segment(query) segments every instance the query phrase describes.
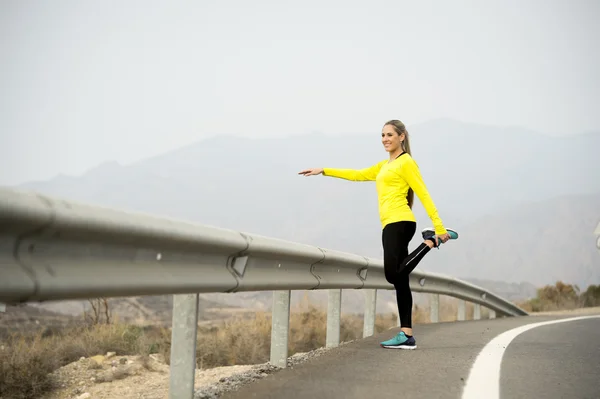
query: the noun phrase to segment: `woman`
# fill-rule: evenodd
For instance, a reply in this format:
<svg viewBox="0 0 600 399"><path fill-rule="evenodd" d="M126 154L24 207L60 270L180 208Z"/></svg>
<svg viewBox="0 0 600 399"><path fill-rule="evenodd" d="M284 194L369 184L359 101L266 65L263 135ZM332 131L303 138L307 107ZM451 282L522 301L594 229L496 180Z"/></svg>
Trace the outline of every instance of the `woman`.
<svg viewBox="0 0 600 399"><path fill-rule="evenodd" d="M390 158L367 168L359 170L345 169L319 168L303 170L299 174L309 176L322 174L327 176L354 181L375 181L378 194L380 219L382 226L382 239L384 255L384 270L387 281L395 287L400 320L401 332L391 339L380 343L383 348L408 349L416 349L416 343L412 330L412 295L409 284L409 275L423 257L433 248L452 239L458 239L456 231L445 228L433 202L422 179L418 166L411 155L408 132L400 120L392 120L385 123L382 130L382 143ZM409 254L408 245L416 231L416 219L412 211L414 193L416 193L433 223L433 228L427 228L422 231L424 242Z"/></svg>

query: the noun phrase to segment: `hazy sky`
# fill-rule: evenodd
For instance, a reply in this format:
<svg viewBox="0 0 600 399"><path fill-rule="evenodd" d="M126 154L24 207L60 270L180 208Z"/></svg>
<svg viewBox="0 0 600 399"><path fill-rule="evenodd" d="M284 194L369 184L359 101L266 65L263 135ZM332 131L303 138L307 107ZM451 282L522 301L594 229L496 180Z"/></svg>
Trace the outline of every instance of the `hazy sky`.
<svg viewBox="0 0 600 399"><path fill-rule="evenodd" d="M551 134L571 134L600 128L595 119L600 107L600 29L597 24L600 13L600 1L528 1L524 0L435 2L322 0L286 1L97 1L1 0L0 13L0 185L49 178L59 173L78 174L109 159L126 163L222 133L256 137L287 135L319 131L327 133L373 132L375 141L385 119L399 118L409 125L440 117L496 125L517 125ZM232 155L241 150L232 139Z"/></svg>

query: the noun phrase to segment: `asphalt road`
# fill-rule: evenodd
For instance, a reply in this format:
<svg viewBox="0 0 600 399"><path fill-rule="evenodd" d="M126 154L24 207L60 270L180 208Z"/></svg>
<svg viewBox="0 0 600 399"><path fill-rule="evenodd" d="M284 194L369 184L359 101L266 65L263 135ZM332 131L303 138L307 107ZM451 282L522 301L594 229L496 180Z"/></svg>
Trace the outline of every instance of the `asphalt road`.
<svg viewBox="0 0 600 399"><path fill-rule="evenodd" d="M500 379L500 392L502 398L600 398L600 318L573 321L563 324L554 324L541 327L525 332L517 337L506 350L502 364Z"/></svg>
<svg viewBox="0 0 600 399"><path fill-rule="evenodd" d="M341 346L292 368L287 368L221 397L225 399L268 398L296 399L301 398L428 398L492 399L497 398L600 398L600 315L585 315L536 316L487 320L429 324L415 326L414 331L418 349L412 351L383 349L377 343L391 336L399 330L394 329L368 338ZM579 320L564 321L575 317L587 317Z"/></svg>

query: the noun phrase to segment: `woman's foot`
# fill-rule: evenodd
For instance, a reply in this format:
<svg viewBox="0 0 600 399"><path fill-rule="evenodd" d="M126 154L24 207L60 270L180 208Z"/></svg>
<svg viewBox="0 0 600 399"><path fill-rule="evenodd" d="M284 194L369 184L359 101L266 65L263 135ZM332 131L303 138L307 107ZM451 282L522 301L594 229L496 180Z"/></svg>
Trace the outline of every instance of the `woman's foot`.
<svg viewBox="0 0 600 399"><path fill-rule="evenodd" d="M423 238L430 247L430 248L435 247L440 247L438 246L443 243L439 239L437 244L436 245L435 233L435 229L433 228L426 228L422 230L422 234ZM458 233L454 230L450 229L446 229L448 235L450 239L457 239L458 237Z"/></svg>
<svg viewBox="0 0 600 399"><path fill-rule="evenodd" d="M380 343L380 346L384 348L395 349L399 349L412 350L417 348L416 342L413 336L408 336L402 331L391 339Z"/></svg>

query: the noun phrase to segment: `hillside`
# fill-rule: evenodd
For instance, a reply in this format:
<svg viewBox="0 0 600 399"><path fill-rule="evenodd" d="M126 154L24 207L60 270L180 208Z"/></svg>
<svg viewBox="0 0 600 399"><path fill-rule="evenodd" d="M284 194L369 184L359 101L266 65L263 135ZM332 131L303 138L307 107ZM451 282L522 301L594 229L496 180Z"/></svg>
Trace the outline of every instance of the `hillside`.
<svg viewBox="0 0 600 399"><path fill-rule="evenodd" d="M553 137L517 128L483 126L443 119L409 127L414 155L446 225L461 230L461 240L428 257L420 268L466 277L513 282L529 281L537 285L554 282L558 278L584 286L597 281L597 252L592 256L593 242L586 234L591 233L590 224L600 216L600 201L596 201L600 188L600 168L594 167L600 142L600 133ZM381 256L380 229L374 183L355 183L323 177L304 178L296 174L302 168L317 166L362 168L385 158L377 126L371 134L330 136L317 134L284 138L254 140L231 136L220 136L127 166L111 163L102 164L80 177L61 176L46 182L32 182L19 187L88 202L162 215L377 257ZM430 223L417 199L415 209L420 229ZM411 245L418 245L418 235ZM565 202L566 194L573 197Z"/></svg>
<svg viewBox="0 0 600 399"><path fill-rule="evenodd" d="M25 306L9 307L6 315L0 314L0 329L18 329L22 330L42 328L50 328L64 326L75 323L81 323L84 319L84 313L92 311L90 304L87 300L70 300L68 301L52 301L40 303L32 303ZM111 317L115 320L129 324L142 325L153 325L170 326L172 321L172 307L173 299L172 295L129 297L125 298L117 297L108 300ZM233 314L246 312L248 310L236 305L225 303L218 303L202 296L199 301L199 321L204 322L226 318Z"/></svg>
<svg viewBox="0 0 600 399"><path fill-rule="evenodd" d="M8 305L5 312L0 312L0 338L8 334L18 332L22 333L38 330L47 331L58 330L70 325L75 325L81 322L81 318L76 316L66 315L60 312L55 312L28 304L20 305Z"/></svg>

